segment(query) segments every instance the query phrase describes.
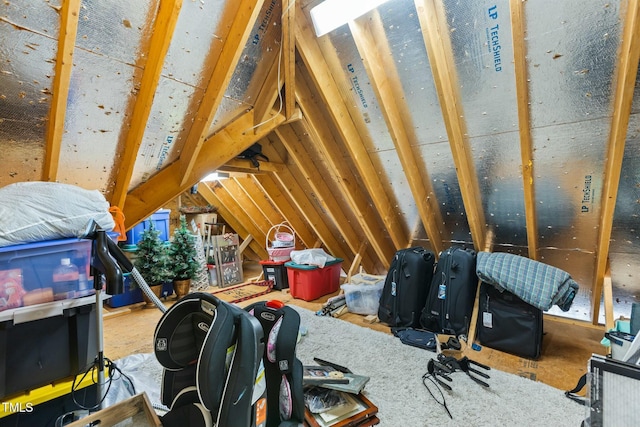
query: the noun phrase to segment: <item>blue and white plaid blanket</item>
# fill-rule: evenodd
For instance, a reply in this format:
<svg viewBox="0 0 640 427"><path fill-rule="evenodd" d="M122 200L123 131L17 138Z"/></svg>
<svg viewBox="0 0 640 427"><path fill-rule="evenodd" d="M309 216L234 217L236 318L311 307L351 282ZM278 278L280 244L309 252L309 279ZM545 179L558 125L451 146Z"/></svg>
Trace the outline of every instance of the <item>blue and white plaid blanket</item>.
<svg viewBox="0 0 640 427"><path fill-rule="evenodd" d="M579 286L567 272L552 266L520 256L506 253L500 253L478 252L477 256L476 273L481 280L498 288L507 290L526 302L545 311L549 310L553 305L558 305L562 311L568 311L578 290Z"/></svg>

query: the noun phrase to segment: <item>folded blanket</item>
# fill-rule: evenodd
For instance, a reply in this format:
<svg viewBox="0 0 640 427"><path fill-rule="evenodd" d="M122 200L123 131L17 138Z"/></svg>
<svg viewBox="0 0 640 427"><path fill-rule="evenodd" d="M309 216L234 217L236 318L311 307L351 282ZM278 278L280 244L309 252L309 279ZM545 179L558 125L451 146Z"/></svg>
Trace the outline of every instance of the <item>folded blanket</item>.
<svg viewBox="0 0 640 427"><path fill-rule="evenodd" d="M545 311L549 310L553 305L558 305L562 311L568 311L578 290L579 286L567 272L552 266L520 256L506 253L500 253L478 252L476 267L476 273L481 280L500 289L505 289L514 294L526 302Z"/></svg>

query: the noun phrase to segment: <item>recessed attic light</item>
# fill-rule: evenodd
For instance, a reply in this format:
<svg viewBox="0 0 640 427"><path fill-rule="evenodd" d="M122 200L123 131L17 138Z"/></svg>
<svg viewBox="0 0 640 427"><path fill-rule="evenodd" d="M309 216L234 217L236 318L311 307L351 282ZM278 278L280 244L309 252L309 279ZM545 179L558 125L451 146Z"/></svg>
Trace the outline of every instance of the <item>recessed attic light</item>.
<svg viewBox="0 0 640 427"><path fill-rule="evenodd" d="M326 0L310 10L310 14L314 27L316 35L319 37L355 19L376 8L389 0Z"/></svg>

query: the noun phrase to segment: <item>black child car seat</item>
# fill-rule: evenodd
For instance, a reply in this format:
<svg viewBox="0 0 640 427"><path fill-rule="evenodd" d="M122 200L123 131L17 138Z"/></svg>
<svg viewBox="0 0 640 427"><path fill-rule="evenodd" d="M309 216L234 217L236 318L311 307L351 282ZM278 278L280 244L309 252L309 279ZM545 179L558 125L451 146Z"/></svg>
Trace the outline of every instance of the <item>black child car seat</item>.
<svg viewBox="0 0 640 427"><path fill-rule="evenodd" d="M265 369L267 388L267 427L291 427L303 425L305 409L302 379L303 373L303 366L301 362L296 356L296 348L300 323L300 316L295 310L279 301L262 301L250 305L244 308L256 318L262 324L265 341L263 361Z"/></svg>
<svg viewBox="0 0 640 427"><path fill-rule="evenodd" d="M264 351L263 328L256 318L240 308L225 302L208 293L191 293L181 299L165 312L156 327L154 338L154 351L157 359L163 367L163 374L161 395L163 404L171 409L161 418L164 427L210 426L223 427L266 427L266 386L262 369L262 358Z"/></svg>

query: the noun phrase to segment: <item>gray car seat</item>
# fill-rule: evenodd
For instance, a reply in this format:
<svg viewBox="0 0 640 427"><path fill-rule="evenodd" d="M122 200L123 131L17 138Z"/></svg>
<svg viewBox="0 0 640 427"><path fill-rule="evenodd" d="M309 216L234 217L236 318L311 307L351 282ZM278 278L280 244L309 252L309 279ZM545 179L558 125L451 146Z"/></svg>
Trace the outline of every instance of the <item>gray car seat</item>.
<svg viewBox="0 0 640 427"><path fill-rule="evenodd" d="M303 366L301 362L296 356L296 348L300 323L300 316L294 309L279 301L261 301L248 306L244 309L254 315L262 325L265 339L264 354L263 358L267 387L267 427L294 427L303 425L305 411L302 379L303 373Z"/></svg>
<svg viewBox="0 0 640 427"><path fill-rule="evenodd" d="M156 327L154 338L154 351L157 359L164 369L161 394L163 403L171 410L161 418L164 427L210 426L223 427L265 427L266 393L261 361L264 350L263 329L258 320L245 311L208 293L191 293L181 299L165 312Z"/></svg>

